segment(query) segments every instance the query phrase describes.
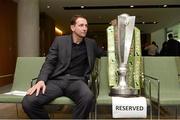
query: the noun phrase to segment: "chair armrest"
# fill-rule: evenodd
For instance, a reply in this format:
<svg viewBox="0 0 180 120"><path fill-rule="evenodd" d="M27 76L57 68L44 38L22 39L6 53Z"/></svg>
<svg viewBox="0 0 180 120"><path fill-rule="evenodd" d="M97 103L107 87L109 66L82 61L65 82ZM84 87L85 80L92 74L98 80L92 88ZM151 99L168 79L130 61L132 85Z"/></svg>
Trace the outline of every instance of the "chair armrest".
<svg viewBox="0 0 180 120"><path fill-rule="evenodd" d="M96 98L98 96L99 92L99 86L98 73L97 74L92 76L91 79L92 79L91 82L92 80L91 87L91 88Z"/></svg>
<svg viewBox="0 0 180 120"><path fill-rule="evenodd" d="M145 81L148 80L149 90L149 96L150 102L151 104L152 105L152 101L151 88L152 81L155 81L158 86L158 90L157 93L158 91L157 96L158 112L158 119L160 119L160 80L159 79L152 76L146 75L143 76L148 79L144 79ZM152 106L151 106L151 107L152 107Z"/></svg>
<svg viewBox="0 0 180 120"><path fill-rule="evenodd" d="M146 81L148 81L149 89L149 96L150 100L152 100L151 89L152 80L153 81L155 81L158 86L157 97L157 101L159 105L160 101L160 80L159 79L152 76L146 75L143 76L147 79L143 79ZM144 83L145 83L145 82L144 81Z"/></svg>
<svg viewBox="0 0 180 120"><path fill-rule="evenodd" d="M33 78L31 81L31 88L34 84L34 82L36 82L38 78Z"/></svg>
<svg viewBox="0 0 180 120"><path fill-rule="evenodd" d="M100 68L99 67L100 63L99 65L99 59L96 59L95 63L94 68L91 74L91 79L90 77L91 81L90 79L91 83L91 88L96 98L97 98L97 97L99 93L99 78L98 80L99 76L98 78L99 74L100 73L98 73Z"/></svg>

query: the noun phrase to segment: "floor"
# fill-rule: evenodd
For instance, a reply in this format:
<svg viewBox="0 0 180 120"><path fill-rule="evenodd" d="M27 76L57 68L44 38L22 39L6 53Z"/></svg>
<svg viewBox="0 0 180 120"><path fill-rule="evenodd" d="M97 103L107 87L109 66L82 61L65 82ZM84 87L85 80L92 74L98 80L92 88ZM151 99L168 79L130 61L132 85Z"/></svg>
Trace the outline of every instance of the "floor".
<svg viewBox="0 0 180 120"><path fill-rule="evenodd" d="M27 115L24 112L22 108L21 104L14 104L4 103L0 103L0 119L28 119ZM62 106L53 105L49 106L46 106L46 108L49 112L50 113L50 117L56 119L71 119L71 115L73 107L74 106L66 106L68 105ZM176 111L176 106L165 106L161 108L161 119L180 119L180 110ZM111 108L112 110L111 106L98 106L97 111L97 119L112 119ZM8 86L0 87L0 93L8 92L11 87L11 85L6 85ZM153 119L157 119L157 110L155 105L153 108ZM150 119L149 108L148 109L148 117L145 119ZM177 117L176 115L177 112ZM125 120L127 120L126 118ZM128 120L130 120L129 118Z"/></svg>

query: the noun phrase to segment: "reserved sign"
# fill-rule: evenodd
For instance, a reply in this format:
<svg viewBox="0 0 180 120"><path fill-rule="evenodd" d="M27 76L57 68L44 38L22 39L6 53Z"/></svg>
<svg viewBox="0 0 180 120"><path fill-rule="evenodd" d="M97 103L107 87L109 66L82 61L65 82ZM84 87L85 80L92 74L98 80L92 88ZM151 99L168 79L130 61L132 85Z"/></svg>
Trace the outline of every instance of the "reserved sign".
<svg viewBox="0 0 180 120"><path fill-rule="evenodd" d="M112 112L113 118L146 118L147 116L147 102L145 97L133 97L129 98L121 97L112 97Z"/></svg>

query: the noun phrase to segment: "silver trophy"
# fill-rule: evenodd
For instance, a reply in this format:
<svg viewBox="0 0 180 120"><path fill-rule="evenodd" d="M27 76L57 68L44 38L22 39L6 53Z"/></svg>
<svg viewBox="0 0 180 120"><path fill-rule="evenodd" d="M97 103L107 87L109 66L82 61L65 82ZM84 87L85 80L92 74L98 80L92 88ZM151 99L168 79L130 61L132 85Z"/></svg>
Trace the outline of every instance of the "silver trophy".
<svg viewBox="0 0 180 120"><path fill-rule="evenodd" d="M117 51L119 64L118 72L119 74L118 85L111 88L110 96L122 96L126 97L130 96L134 96L138 94L138 91L135 89L131 87L129 87L127 82L128 80L126 79L127 71L127 64L130 51L130 49L132 41L134 27L135 21L135 16L130 16L127 14L122 14L118 16L117 29L117 34L116 41L117 47L118 53Z"/></svg>

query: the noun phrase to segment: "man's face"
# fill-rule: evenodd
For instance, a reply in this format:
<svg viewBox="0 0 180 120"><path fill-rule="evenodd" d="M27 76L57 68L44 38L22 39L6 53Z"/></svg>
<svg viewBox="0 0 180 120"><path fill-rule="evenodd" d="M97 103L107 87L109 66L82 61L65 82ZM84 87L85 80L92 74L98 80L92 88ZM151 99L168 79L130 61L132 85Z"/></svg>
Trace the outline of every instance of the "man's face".
<svg viewBox="0 0 180 120"><path fill-rule="evenodd" d="M77 35L77 36L82 38L86 36L88 28L87 20L83 18L79 18L76 20L76 24L75 25L71 25L71 29L73 33L73 34Z"/></svg>

